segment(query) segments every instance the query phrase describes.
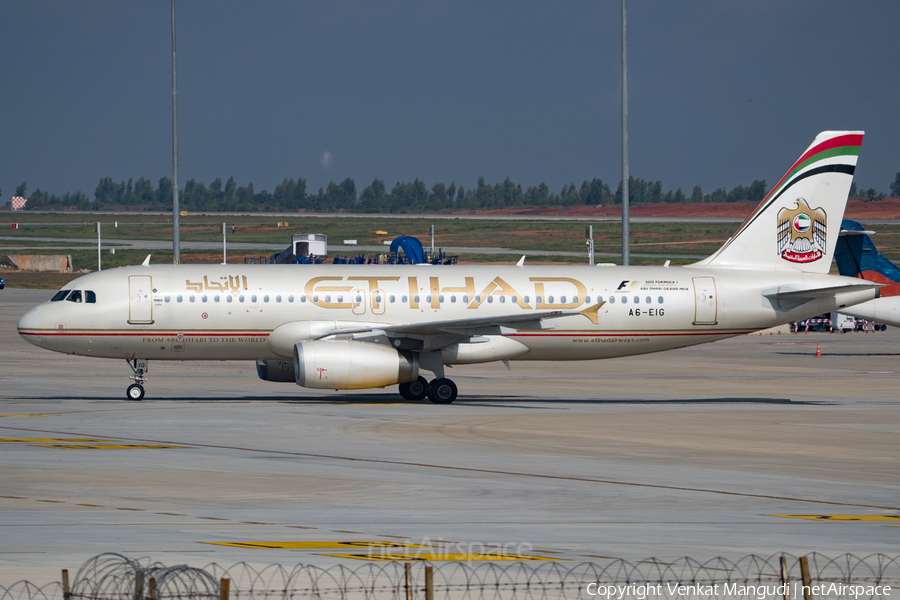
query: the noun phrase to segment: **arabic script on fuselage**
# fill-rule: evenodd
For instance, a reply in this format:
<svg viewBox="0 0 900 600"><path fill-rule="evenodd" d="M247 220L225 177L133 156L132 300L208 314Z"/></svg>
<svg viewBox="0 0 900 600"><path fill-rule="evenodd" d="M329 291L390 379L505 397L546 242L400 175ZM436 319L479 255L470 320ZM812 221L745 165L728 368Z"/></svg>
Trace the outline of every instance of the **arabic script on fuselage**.
<svg viewBox="0 0 900 600"><path fill-rule="evenodd" d="M242 291L248 291L247 276L223 276L219 277L219 281L210 281L208 276L204 276L202 282L193 282L186 279L186 290L199 293L205 291L225 293L231 292L235 296Z"/></svg>

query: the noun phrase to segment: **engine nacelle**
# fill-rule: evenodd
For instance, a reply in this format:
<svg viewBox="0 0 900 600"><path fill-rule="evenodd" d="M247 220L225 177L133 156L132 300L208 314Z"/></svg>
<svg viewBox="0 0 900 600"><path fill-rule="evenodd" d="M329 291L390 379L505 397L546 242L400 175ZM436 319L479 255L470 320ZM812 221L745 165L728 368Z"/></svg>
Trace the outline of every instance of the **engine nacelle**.
<svg viewBox="0 0 900 600"><path fill-rule="evenodd" d="M294 365L293 361L258 360L256 364L259 378L266 381L279 382L295 382L295 378Z"/></svg>
<svg viewBox="0 0 900 600"><path fill-rule="evenodd" d="M369 343L350 341L324 341L318 340L297 343L294 348L294 370L297 384L304 387L323 389L356 389L375 388L414 381L418 378L418 355L411 353L398 351L390 347Z"/></svg>

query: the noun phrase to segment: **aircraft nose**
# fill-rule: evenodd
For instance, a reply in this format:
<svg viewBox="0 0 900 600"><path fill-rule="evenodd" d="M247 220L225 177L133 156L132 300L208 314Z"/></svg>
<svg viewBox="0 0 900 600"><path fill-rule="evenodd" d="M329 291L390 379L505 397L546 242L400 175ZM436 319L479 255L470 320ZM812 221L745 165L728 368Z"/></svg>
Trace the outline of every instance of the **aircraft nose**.
<svg viewBox="0 0 900 600"><path fill-rule="evenodd" d="M41 312L38 308L32 308L21 317L17 324L18 333L27 341L35 345L40 346L41 342L40 331L43 327L43 316Z"/></svg>

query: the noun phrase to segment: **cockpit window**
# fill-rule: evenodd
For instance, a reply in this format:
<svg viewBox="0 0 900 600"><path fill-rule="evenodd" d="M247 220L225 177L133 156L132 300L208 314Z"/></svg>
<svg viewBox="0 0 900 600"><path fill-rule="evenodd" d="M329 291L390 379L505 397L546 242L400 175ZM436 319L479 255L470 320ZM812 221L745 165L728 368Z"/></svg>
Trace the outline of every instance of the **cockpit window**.
<svg viewBox="0 0 900 600"><path fill-rule="evenodd" d="M88 290L86 291L85 292L85 302L88 303L96 303L96 294L92 291Z"/></svg>
<svg viewBox="0 0 900 600"><path fill-rule="evenodd" d="M78 303L82 303L82 292L79 290L73 290L71 294L68 296L67 301Z"/></svg>
<svg viewBox="0 0 900 600"><path fill-rule="evenodd" d="M65 297L69 294L70 290L60 290L52 297L50 301L53 302L61 301L65 299Z"/></svg>

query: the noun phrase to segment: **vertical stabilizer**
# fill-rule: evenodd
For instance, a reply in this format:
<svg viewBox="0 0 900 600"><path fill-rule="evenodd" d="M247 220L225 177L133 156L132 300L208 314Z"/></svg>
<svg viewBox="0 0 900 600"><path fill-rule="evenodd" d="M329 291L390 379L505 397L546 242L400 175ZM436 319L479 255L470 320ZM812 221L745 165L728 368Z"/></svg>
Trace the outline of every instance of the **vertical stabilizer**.
<svg viewBox="0 0 900 600"><path fill-rule="evenodd" d="M829 273L863 136L862 131L827 131L820 133L727 242L714 255L696 264L700 266L768 270L794 270L816 273Z"/></svg>

